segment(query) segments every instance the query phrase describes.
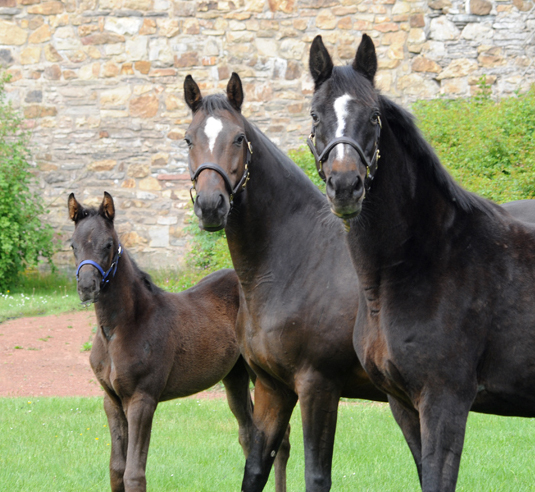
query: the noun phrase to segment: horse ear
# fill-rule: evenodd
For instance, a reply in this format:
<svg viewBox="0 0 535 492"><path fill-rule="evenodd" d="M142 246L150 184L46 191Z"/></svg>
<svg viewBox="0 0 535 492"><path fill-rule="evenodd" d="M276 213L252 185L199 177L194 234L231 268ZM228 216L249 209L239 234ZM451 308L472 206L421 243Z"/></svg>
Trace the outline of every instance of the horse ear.
<svg viewBox="0 0 535 492"><path fill-rule="evenodd" d="M227 86L227 97L233 108L240 112L243 102L244 98L244 94L242 85L241 80L237 73L233 72Z"/></svg>
<svg viewBox="0 0 535 492"><path fill-rule="evenodd" d="M366 77L373 85L375 76L377 69L377 58L374 44L371 38L367 34L363 34L361 42L357 50L355 58L352 64L353 69Z"/></svg>
<svg viewBox="0 0 535 492"><path fill-rule="evenodd" d="M330 55L324 45L321 36L319 35L314 38L310 49L309 60L309 69L312 77L315 83L315 91L331 76L334 66Z"/></svg>
<svg viewBox="0 0 535 492"><path fill-rule="evenodd" d="M115 220L114 219L115 213L115 209L113 200L112 196L108 193L104 191L104 197L99 209L99 214L103 217L111 221Z"/></svg>
<svg viewBox="0 0 535 492"><path fill-rule="evenodd" d="M187 75L184 82L184 93L185 101L194 114L198 109L202 100L202 96L199 88L197 84L194 80L191 75Z"/></svg>
<svg viewBox="0 0 535 492"><path fill-rule="evenodd" d="M76 200L74 193L71 193L68 198L68 205L69 215L70 219L76 223L85 216L83 213L83 208L81 204Z"/></svg>

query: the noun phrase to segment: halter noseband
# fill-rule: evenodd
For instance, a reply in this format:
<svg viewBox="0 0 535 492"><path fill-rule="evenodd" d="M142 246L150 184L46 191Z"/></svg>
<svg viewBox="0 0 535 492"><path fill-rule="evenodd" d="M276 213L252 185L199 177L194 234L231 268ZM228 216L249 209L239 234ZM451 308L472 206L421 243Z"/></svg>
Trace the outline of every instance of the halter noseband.
<svg viewBox="0 0 535 492"><path fill-rule="evenodd" d="M334 147L340 144L348 144L356 150L367 169L367 176L364 184L366 189L369 190L378 168L378 162L380 155L378 146L380 134L382 127L381 119L378 116L378 123L376 127L376 133L375 146L372 161L370 161L359 144L351 138L342 136L334 139L329 142L319 156L316 147L316 138L314 125L307 140L307 143L314 157L318 174L325 183L326 179L323 169L323 164L327 159L330 152Z"/></svg>
<svg viewBox="0 0 535 492"><path fill-rule="evenodd" d="M208 169L217 172L222 178L225 184L225 187L229 196L231 206L235 196L245 189L247 183L250 178L249 173L249 166L251 162L253 152L251 143L250 143L245 136L246 150L246 156L244 172L241 178L233 188L230 179L225 171L218 164L207 162L198 167L195 173L193 174L191 169L191 165L189 165L190 174L192 183L192 187L190 189L190 196L194 205L196 200L193 196L193 190L196 190L196 186L197 180L201 172Z"/></svg>
<svg viewBox="0 0 535 492"><path fill-rule="evenodd" d="M117 252L114 257L110 267L105 273L103 268L99 264L92 260L84 260L79 264L76 273L76 278L78 283L79 279L79 272L81 268L85 265L90 265L96 268L100 273L102 277L101 284L101 288L108 284L110 280L109 276L111 272L112 273L111 277L113 278L115 276L117 269L119 260L122 255L123 250L121 245L119 244Z"/></svg>

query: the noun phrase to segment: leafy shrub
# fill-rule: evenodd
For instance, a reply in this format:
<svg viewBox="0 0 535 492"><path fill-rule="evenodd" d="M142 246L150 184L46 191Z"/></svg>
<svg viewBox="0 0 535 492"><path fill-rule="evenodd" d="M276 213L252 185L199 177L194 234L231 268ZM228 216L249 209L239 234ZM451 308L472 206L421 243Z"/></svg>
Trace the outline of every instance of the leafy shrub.
<svg viewBox="0 0 535 492"><path fill-rule="evenodd" d="M22 129L22 121L6 100L5 85L10 78L5 74L0 74L0 292L4 292L17 281L18 276L27 266L36 265L40 257L51 258L53 251L53 228L49 225L43 224L41 215L45 212L42 200L31 188L33 177L31 173L29 146L29 134Z"/></svg>
<svg viewBox="0 0 535 492"><path fill-rule="evenodd" d="M535 197L535 176L534 172L535 156L535 87L526 93L503 99L497 102L490 98L488 87L483 78L480 82L480 94L471 98L450 100L439 99L414 103L413 110L423 134L435 149L443 163L459 183L467 189L499 203L520 199Z"/></svg>

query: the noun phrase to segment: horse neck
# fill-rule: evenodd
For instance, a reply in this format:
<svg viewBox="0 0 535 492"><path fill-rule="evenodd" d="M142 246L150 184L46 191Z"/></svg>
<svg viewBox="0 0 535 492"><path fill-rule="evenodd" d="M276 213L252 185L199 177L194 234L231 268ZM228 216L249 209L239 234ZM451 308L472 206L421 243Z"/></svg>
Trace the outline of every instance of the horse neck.
<svg viewBox="0 0 535 492"><path fill-rule="evenodd" d="M118 325L124 325L127 317L131 317L131 314L139 303L140 282L135 273L134 264L125 250L119 261L115 276L111 278L109 283L100 293L98 301L95 304L95 310L99 324L112 328Z"/></svg>
<svg viewBox="0 0 535 492"><path fill-rule="evenodd" d="M446 229L445 224L453 225L459 214L459 209L439 188L431 170L432 163L417 159L395 136L386 123L381 134L381 138L379 167L371 189L364 201L360 217L352 220L352 233L348 239L356 261L357 272L364 284L376 280L377 272L404 265L410 269L413 260L417 262L436 255Z"/></svg>
<svg viewBox="0 0 535 492"><path fill-rule="evenodd" d="M296 220L292 221L292 243L310 239L310 232L317 224L318 211L326 206L320 191L306 178L299 168L284 157L260 132L247 123L246 130L253 147L253 154L250 169L250 179L243 194L236 196L234 207L229 217L226 229L227 238L234 266L242 282L271 260L272 256L264 254L267 247L274 251L277 245L287 241L287 222L299 214L300 219L296 225ZM306 234L300 234L296 227L306 230ZM306 208L308 212L300 213Z"/></svg>

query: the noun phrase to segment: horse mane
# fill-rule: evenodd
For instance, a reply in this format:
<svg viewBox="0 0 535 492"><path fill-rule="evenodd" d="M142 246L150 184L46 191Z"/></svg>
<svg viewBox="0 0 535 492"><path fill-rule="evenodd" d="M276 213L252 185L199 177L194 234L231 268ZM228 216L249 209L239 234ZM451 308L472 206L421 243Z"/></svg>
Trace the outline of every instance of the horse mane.
<svg viewBox="0 0 535 492"><path fill-rule="evenodd" d="M213 94L202 98L200 107L197 109L203 111L210 115L214 115L215 112L219 110L225 110L233 112L237 111L232 107L225 94Z"/></svg>
<svg viewBox="0 0 535 492"><path fill-rule="evenodd" d="M139 279L145 288L150 292L154 294L159 294L165 291L157 286L153 281L150 275L144 271L140 269L136 262L128 252L124 248L124 254L126 254L131 262L134 272L135 276Z"/></svg>
<svg viewBox="0 0 535 492"><path fill-rule="evenodd" d="M414 116L384 96L380 95L379 100L381 112L399 143L404 147L421 169L431 178L446 197L456 206L463 211L468 213L477 210L489 214L492 209L491 202L462 188L452 177L441 163L438 157L431 146L425 139L416 125Z"/></svg>

